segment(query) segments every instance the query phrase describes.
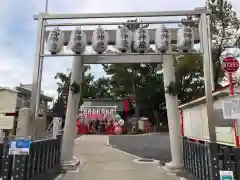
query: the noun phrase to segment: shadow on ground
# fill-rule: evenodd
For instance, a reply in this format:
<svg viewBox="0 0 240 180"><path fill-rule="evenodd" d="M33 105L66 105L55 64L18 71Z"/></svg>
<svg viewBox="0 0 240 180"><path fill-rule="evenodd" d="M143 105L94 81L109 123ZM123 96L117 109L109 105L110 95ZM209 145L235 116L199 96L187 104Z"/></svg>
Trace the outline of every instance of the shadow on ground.
<svg viewBox="0 0 240 180"><path fill-rule="evenodd" d="M127 135L126 137L125 135L111 136L109 138L109 144L113 146L118 149L122 150L131 154L138 156L142 158L153 158L159 160L162 165L166 163L167 162L171 161L170 145L169 140L169 134L167 133L158 133L160 134L139 135L139 136L135 135L131 136Z"/></svg>

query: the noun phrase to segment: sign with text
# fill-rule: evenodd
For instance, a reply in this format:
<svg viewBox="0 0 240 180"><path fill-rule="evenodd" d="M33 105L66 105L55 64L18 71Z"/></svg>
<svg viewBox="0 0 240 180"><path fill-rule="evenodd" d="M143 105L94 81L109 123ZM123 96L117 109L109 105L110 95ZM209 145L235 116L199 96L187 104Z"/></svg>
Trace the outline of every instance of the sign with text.
<svg viewBox="0 0 240 180"><path fill-rule="evenodd" d="M16 117L10 116L5 116L5 114L0 114L0 129L13 129L14 119Z"/></svg>
<svg viewBox="0 0 240 180"><path fill-rule="evenodd" d="M223 70L230 73L235 72L239 69L239 64L238 60L234 57L229 56L229 57L224 58L222 64L222 66Z"/></svg>
<svg viewBox="0 0 240 180"><path fill-rule="evenodd" d="M56 139L58 134L59 134L59 130L61 129L62 122L62 118L60 117L54 117L53 120L53 129L52 133L54 133L52 135L53 139Z"/></svg>
<svg viewBox="0 0 240 180"><path fill-rule="evenodd" d="M233 96L231 97L230 97L223 99L222 104L223 115L224 119L239 119L240 115L240 96Z"/></svg>
<svg viewBox="0 0 240 180"><path fill-rule="evenodd" d="M106 106L107 107L99 106L81 106L79 110L80 113L88 115L86 114L115 114L116 110L116 107L114 106L108 106L110 107Z"/></svg>
<svg viewBox="0 0 240 180"><path fill-rule="evenodd" d="M220 180L234 180L233 171L220 171Z"/></svg>
<svg viewBox="0 0 240 180"><path fill-rule="evenodd" d="M31 141L27 139L16 139L11 141L10 142L9 154L11 155L27 155L29 154Z"/></svg>

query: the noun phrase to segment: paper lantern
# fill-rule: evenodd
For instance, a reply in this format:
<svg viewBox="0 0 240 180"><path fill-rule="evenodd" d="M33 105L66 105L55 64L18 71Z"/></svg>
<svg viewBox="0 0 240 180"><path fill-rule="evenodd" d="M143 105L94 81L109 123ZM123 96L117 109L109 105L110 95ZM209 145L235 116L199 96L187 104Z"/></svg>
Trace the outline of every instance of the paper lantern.
<svg viewBox="0 0 240 180"><path fill-rule="evenodd" d="M73 31L71 32L70 41L69 40L69 45L68 45L74 53L79 54L83 53L85 51L87 43L86 36L86 35L82 30L80 27L78 27Z"/></svg>
<svg viewBox="0 0 240 180"><path fill-rule="evenodd" d="M52 31L51 31L48 37L47 42L47 47L48 51L52 54L56 54L61 52L62 48L64 45L64 33L58 28L56 28Z"/></svg>
<svg viewBox="0 0 240 180"><path fill-rule="evenodd" d="M160 28L156 29L155 34L155 45L157 50L161 52L166 52L168 49L169 43L170 37L171 39L170 32L163 24Z"/></svg>
<svg viewBox="0 0 240 180"><path fill-rule="evenodd" d="M124 125L124 120L122 119L121 118L118 122L119 125L122 126Z"/></svg>
<svg viewBox="0 0 240 180"><path fill-rule="evenodd" d="M142 53L146 52L148 51L150 47L149 40L149 34L147 29L142 27L138 28L134 33L134 48L137 52Z"/></svg>
<svg viewBox="0 0 240 180"><path fill-rule="evenodd" d="M178 29L177 36L177 46L178 50L185 52L187 52L193 48L194 44L194 37L193 30L189 27L180 27L182 28Z"/></svg>
<svg viewBox="0 0 240 180"><path fill-rule="evenodd" d="M132 34L130 30L125 26L119 26L117 30L116 31L116 47L119 51L125 53L123 52L127 52L131 47L132 41Z"/></svg>
<svg viewBox="0 0 240 180"><path fill-rule="evenodd" d="M98 53L102 53L106 51L107 50L109 37L107 33L102 27L99 27L93 31L92 42L92 46L94 51Z"/></svg>

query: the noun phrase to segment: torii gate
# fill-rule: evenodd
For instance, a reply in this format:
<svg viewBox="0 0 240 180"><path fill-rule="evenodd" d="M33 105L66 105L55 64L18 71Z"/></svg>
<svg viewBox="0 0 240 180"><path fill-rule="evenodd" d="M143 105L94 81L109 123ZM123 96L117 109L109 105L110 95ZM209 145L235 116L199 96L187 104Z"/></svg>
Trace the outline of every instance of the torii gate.
<svg viewBox="0 0 240 180"><path fill-rule="evenodd" d="M213 109L212 98L211 55L211 41L209 31L210 30L208 16L209 12L204 8L198 8L193 10L180 11L150 12L107 13L83 14L55 14L41 13L38 15L34 16L34 20L38 20L38 25L37 42L33 81L31 104L31 111L34 122L38 114L39 98L41 87L41 82L43 65L43 57L73 56L72 71L71 82L75 82L81 85L84 64L102 64L125 63L163 63L164 85L166 88L171 82L175 82L175 75L172 55L189 54L198 54L203 56L204 68L205 88L207 103L207 111L209 126L209 132L210 140L214 142L215 140L215 129L212 123L212 115ZM46 27L53 26L74 26L107 25L111 25L128 24L125 22L105 22L83 23L50 23L50 20L73 19L119 18L146 17L189 16L187 15L195 15L199 16L199 32L196 28L194 32L196 43L201 42L201 52L195 53L172 52L172 48L171 44L175 42L177 38L177 29L171 29L172 38L173 42L169 42L170 46L166 53L152 52L154 53L117 53L111 54L105 53L100 55L95 53L89 54L44 54L44 48L45 40L49 32L46 31ZM182 168L183 163L182 158L180 124L177 97L167 93L165 93L166 103L168 117L170 140L171 148L172 162L166 164L167 167L174 169ZM75 136L76 117L79 106L80 93L74 93L69 91L66 119L62 145L62 157L61 157L63 165L73 165L77 162L73 158L73 143ZM183 21L156 21L134 22L136 24L159 24L180 23ZM110 40L108 45L114 45L116 41L116 32L113 30L107 30ZM154 29L149 29L150 44L153 44L155 40ZM87 39L88 45L91 44L92 34L93 30L86 30ZM65 45L69 41L70 31L65 31ZM216 154L212 151L212 166L214 163L214 158ZM192 23L197 21L188 21Z"/></svg>

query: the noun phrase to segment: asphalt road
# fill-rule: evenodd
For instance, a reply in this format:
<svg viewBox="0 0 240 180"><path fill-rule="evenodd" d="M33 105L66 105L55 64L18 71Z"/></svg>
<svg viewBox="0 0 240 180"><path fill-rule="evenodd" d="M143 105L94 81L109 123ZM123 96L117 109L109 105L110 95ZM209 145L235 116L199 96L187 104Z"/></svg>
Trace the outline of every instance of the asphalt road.
<svg viewBox="0 0 240 180"><path fill-rule="evenodd" d="M159 160L161 164L165 164L167 162L171 161L170 145L168 133L160 133L158 134L141 135L137 136L136 135L132 136L128 135L126 136L122 135L116 136L111 136L109 137L109 141L110 145L112 145L116 148L122 150L131 154L133 154L142 158L153 158Z"/></svg>

